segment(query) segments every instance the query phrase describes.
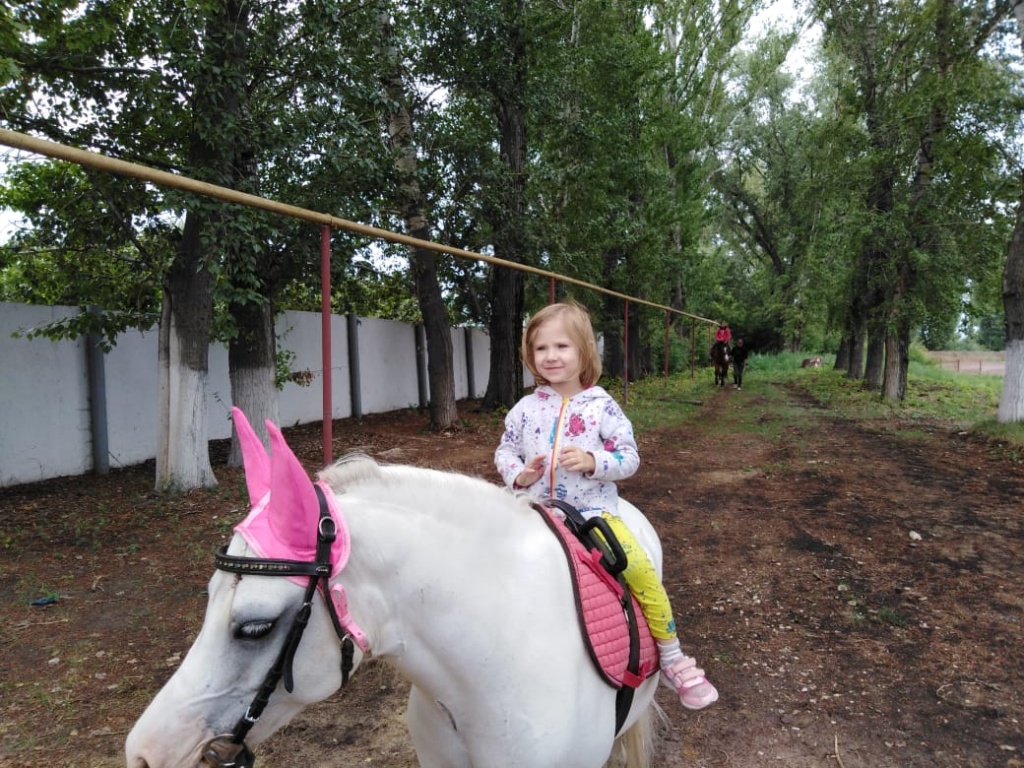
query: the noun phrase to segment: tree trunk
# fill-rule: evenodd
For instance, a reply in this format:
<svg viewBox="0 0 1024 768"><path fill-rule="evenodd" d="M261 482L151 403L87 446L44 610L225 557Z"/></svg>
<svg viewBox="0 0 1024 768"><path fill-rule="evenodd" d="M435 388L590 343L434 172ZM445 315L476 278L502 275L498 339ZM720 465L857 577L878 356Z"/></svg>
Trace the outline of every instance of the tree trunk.
<svg viewBox="0 0 1024 768"><path fill-rule="evenodd" d="M451 329L437 274L436 254L429 249L411 246L408 250L418 303L423 318L427 348L427 371L430 393L430 414L431 428L437 430L452 430L458 423ZM398 198L400 210L407 234L417 239L430 240L431 230L425 213L427 202L416 177L417 163L412 114L409 107L410 97L400 69L397 55L391 46L391 22L388 18L383 25L383 35L392 58L388 63L392 68L384 78L386 92L393 107L389 111L387 128L399 182Z"/></svg>
<svg viewBox="0 0 1024 768"><path fill-rule="evenodd" d="M848 335L844 333L841 338L839 347L837 351L833 370L840 371L845 371L849 368L851 341Z"/></svg>
<svg viewBox="0 0 1024 768"><path fill-rule="evenodd" d="M853 338L850 359L850 367L848 371L848 378L855 379L863 378L865 361L866 334L863 329L860 329Z"/></svg>
<svg viewBox="0 0 1024 768"><path fill-rule="evenodd" d="M646 355L641 336L641 313L637 304L630 302L629 311L629 325L627 338L628 344L628 372L630 381L637 381L646 376L650 371L650 358Z"/></svg>
<svg viewBox="0 0 1024 768"><path fill-rule="evenodd" d="M524 0L512 0L507 21L508 79L497 84L493 95L499 135L499 153L505 172L500 209L494 213L492 223L496 257L522 264L525 260L526 245L525 196L527 159L526 108L526 39L524 13ZM522 335L522 320L524 308L524 289L522 272L501 267L491 267L489 288L491 304L489 331L491 347L489 379L482 406L487 411L501 406L512 407L520 397L523 386L522 366L519 352Z"/></svg>
<svg viewBox="0 0 1024 768"><path fill-rule="evenodd" d="M885 373L882 392L884 398L893 401L901 401L905 398L907 386L907 373L909 362L909 342L910 334L908 329L902 328L885 336Z"/></svg>
<svg viewBox="0 0 1024 768"><path fill-rule="evenodd" d="M489 326L490 346L490 364L488 384L481 407L485 410L493 410L499 406L512 407L522 394L523 382L520 348L522 339L522 320L524 308L524 292L522 282L522 273L502 267L495 267L491 269L489 294L491 307Z"/></svg>
<svg viewBox="0 0 1024 768"><path fill-rule="evenodd" d="M1024 421L1024 176L1022 176L1022 192L1017 211L1015 226L1008 250L1007 259L1003 274L1002 291L1006 325L1006 359L1004 376L997 414L997 421L1003 423ZM1024 7L1022 3L1018 8Z"/></svg>
<svg viewBox="0 0 1024 768"><path fill-rule="evenodd" d="M163 319L170 327L161 329L160 364L160 419L157 452L156 487L183 490L195 487L217 485L209 459L207 398L208 354L212 333L214 283L205 242L216 230L218 204L203 200L193 201L187 214L179 249L165 279ZM228 0L206 20L203 53L208 59L203 78L195 83L192 107L193 123L189 140L189 166L192 174L216 183L227 183L231 178L237 143L232 127L238 124L241 110L241 75L245 70L248 40L249 6L245 0Z"/></svg>
<svg viewBox="0 0 1024 768"><path fill-rule="evenodd" d="M209 348L213 314L211 274L203 262L197 214L190 212L186 216L185 229L178 255L168 272L165 289L163 317L167 328L161 327L160 362L161 401L155 487L159 490L182 490L217 485L209 458L207 393Z"/></svg>
<svg viewBox="0 0 1024 768"><path fill-rule="evenodd" d="M623 309L622 300L609 294L602 294L603 312L603 320L596 325L601 328L603 345L602 354L602 368L605 375L616 378L622 377L624 365L624 347L621 321Z"/></svg>
<svg viewBox="0 0 1024 768"><path fill-rule="evenodd" d="M238 333L229 344L229 370L232 404L243 411L256 433L269 449L269 437L265 425L266 419L279 424L278 395L275 385L276 371L276 340L274 328L274 314L270 301L232 305L229 310L238 327ZM237 436L232 428L233 438L227 465L234 467L242 467L242 456Z"/></svg>
<svg viewBox="0 0 1024 768"><path fill-rule="evenodd" d="M873 324L868 334L866 359L864 371L864 379L869 390L877 391L882 388L886 370L887 356L886 336L883 327Z"/></svg>
<svg viewBox="0 0 1024 768"><path fill-rule="evenodd" d="M1008 249L1007 259L1003 275L1002 289L1006 328L1006 358L1004 378L997 414L997 421L1003 423L1024 421L1024 175L1022 175L1022 194L1018 206L1014 230ZM1024 50L1024 1L1014 0L1013 9L1022 46Z"/></svg>

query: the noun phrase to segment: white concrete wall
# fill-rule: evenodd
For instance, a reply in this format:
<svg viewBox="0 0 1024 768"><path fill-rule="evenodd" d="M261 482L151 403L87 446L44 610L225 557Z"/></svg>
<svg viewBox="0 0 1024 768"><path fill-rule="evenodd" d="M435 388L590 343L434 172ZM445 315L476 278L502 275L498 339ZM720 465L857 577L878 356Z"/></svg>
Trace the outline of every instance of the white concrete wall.
<svg viewBox="0 0 1024 768"><path fill-rule="evenodd" d="M276 328L279 347L290 351L296 355L292 365L293 371L308 372L314 376L307 385L287 381L279 394L279 410L282 427L322 420L323 410L322 322L319 313L301 312L286 312L277 318ZM348 418L351 414L351 395L346 320L344 316L332 315L330 324L331 350L331 406L333 418Z"/></svg>
<svg viewBox="0 0 1024 768"><path fill-rule="evenodd" d="M92 440L85 340L53 342L46 339L15 339L11 335L77 312L74 308L0 303L0 487L89 472L92 468ZM104 358L110 467L130 466L154 457L157 439L157 331L143 332L131 331L119 337L114 348ZM419 405L416 339L413 325L386 320L359 318L358 327L361 412L369 414ZM279 394L279 413L283 427L320 421L323 415L321 321L319 313L286 312L277 319L279 346L294 353L293 370L310 372L313 378L306 387L290 381ZM230 437L230 389L227 348L220 343L210 347L208 390L210 440ZM331 403L334 419L352 416L348 334L346 317L331 317ZM471 342L474 358L474 397L482 397L486 389L489 364L489 340L482 329L473 329ZM457 398L468 397L465 330L452 329Z"/></svg>
<svg viewBox="0 0 1024 768"><path fill-rule="evenodd" d="M413 326L395 321L360 317L358 330L360 379L366 384L361 388L362 413L367 414L419 406L415 332Z"/></svg>
<svg viewBox="0 0 1024 768"><path fill-rule="evenodd" d="M131 466L155 456L156 437L158 425L157 380L158 348L158 332L153 330L148 332L130 331L120 336L115 347L106 355L105 364L109 459L111 467ZM86 434L84 448L90 452L89 462L91 467L91 435ZM0 484L6 481L6 473L0 473ZM0 467L4 461L0 454Z"/></svg>
<svg viewBox="0 0 1024 768"><path fill-rule="evenodd" d="M85 340L53 342L45 339L12 338L12 333L40 326L78 312L68 307L42 307L0 303L0 485L39 480L54 476L81 474L90 470L92 464Z"/></svg>

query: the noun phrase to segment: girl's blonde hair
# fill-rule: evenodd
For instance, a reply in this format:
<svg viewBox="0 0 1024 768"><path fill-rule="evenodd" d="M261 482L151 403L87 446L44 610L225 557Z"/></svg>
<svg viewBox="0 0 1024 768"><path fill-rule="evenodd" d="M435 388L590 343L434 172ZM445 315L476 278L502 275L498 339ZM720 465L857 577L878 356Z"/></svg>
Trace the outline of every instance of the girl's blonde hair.
<svg viewBox="0 0 1024 768"><path fill-rule="evenodd" d="M586 388L596 384L602 373L602 364L589 312L581 305L571 300L566 302L551 304L543 308L531 317L524 332L521 349L522 360L539 385L545 385L549 383L539 372L534 364L532 348L540 326L549 321L559 319L563 322L570 337L579 350L581 368L580 375L581 385Z"/></svg>

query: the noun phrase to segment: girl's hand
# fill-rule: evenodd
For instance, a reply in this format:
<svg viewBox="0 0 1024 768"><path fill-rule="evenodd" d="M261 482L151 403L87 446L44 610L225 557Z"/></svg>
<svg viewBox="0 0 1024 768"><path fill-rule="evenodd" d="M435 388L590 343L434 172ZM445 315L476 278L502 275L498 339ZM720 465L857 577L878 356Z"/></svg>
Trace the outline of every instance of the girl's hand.
<svg viewBox="0 0 1024 768"><path fill-rule="evenodd" d="M593 455L576 446L569 446L562 451L559 456L559 463L566 470L579 472L585 474L591 474L596 468L596 462Z"/></svg>
<svg viewBox="0 0 1024 768"><path fill-rule="evenodd" d="M532 458L524 469L518 476L515 481L516 486L525 488L536 482L542 477L544 471L545 455L539 455Z"/></svg>

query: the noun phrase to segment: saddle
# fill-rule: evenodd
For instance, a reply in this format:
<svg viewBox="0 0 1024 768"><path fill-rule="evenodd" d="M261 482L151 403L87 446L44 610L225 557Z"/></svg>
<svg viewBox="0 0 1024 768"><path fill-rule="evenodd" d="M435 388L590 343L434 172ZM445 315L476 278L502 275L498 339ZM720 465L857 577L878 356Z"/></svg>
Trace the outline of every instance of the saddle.
<svg viewBox="0 0 1024 768"><path fill-rule="evenodd" d="M631 706L635 689L648 678L659 672L659 659L656 645L638 604L620 575L628 563L621 546L603 518L596 517L586 521L572 505L556 500L548 502L551 506L536 506L545 522L559 540L567 557L583 640L591 659L607 684L618 690L616 702L616 734L620 731ZM563 520L554 507L564 514Z"/></svg>

